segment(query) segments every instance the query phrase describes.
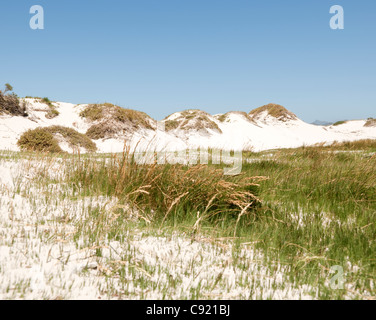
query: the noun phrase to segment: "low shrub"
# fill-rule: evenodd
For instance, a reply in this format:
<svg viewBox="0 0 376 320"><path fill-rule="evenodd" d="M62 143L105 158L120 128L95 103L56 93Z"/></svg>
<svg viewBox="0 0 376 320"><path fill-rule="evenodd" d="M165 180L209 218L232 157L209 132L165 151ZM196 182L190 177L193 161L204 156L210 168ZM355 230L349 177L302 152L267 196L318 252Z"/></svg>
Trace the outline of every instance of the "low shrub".
<svg viewBox="0 0 376 320"><path fill-rule="evenodd" d="M48 152L57 153L63 152L59 145L59 142L56 136L60 135L68 142L71 147L80 147L85 149L90 152L96 152L96 147L95 143L90 140L86 135L82 134L71 128L60 126L52 126L50 127L31 129L22 134L20 138L17 143L21 150L32 151Z"/></svg>
<svg viewBox="0 0 376 320"><path fill-rule="evenodd" d="M47 152L58 153L63 152L59 145L57 140L54 138L53 134L44 128L37 128L35 129L31 129L23 133L17 143L21 150L26 151L34 151Z"/></svg>

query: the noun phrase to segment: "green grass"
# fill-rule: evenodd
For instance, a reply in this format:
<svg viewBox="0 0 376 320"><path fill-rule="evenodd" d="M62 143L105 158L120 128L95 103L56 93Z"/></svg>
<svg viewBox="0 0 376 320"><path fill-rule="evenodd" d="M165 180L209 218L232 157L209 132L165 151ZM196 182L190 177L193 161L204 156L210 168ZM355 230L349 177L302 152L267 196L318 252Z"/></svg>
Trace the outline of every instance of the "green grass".
<svg viewBox="0 0 376 320"><path fill-rule="evenodd" d="M376 170L376 159L369 157L367 153L335 153L317 150L313 148L304 148L296 150L279 151L269 160L246 164L242 169L255 175L263 175L271 177L261 185L260 196L264 201L264 215L262 220L244 231L253 235L251 240L258 241L258 247L269 253L268 255L292 267L292 277L322 286L322 282L314 279L319 274L334 265L341 265L348 273L348 279L354 281L359 288L370 290L367 286L367 279L376 275L376 261L374 257L376 246L374 239L376 232ZM348 261L361 267L362 273L354 274L346 268ZM334 293L326 292L329 296ZM338 292L340 298L342 293Z"/></svg>

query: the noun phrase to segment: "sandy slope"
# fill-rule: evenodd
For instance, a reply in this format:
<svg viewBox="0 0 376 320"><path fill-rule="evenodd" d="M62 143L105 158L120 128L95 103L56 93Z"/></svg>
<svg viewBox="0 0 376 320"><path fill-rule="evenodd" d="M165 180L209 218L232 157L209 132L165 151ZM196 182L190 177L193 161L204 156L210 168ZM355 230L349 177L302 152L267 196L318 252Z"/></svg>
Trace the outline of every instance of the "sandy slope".
<svg viewBox="0 0 376 320"><path fill-rule="evenodd" d="M179 150L198 147L205 148L217 148L229 150L250 150L259 151L268 149L298 147L304 145L310 145L318 143L329 143L335 141L350 141L362 139L376 139L376 127L363 127L367 120L359 120L349 121L339 126L318 126L306 123L297 118L284 121L278 120L266 112L259 114L255 120L251 121L243 113L230 112L224 121L220 121L217 116L207 115L210 120L217 124L221 132L211 129L185 130L177 129L165 132L162 126L164 122L160 122L158 130L142 129L116 138L95 140L99 152L120 152L124 150L124 142L133 149L142 150ZM6 115L0 116L0 150L18 150L17 141L24 131L41 126L59 125L73 128L83 134L91 125L84 119L78 115L87 105L77 105L59 102L55 103L56 108L60 114L56 118L48 119L44 116L49 107L32 99L25 99L28 104L28 117L14 117ZM178 111L164 120L171 120L176 119L182 114Z"/></svg>

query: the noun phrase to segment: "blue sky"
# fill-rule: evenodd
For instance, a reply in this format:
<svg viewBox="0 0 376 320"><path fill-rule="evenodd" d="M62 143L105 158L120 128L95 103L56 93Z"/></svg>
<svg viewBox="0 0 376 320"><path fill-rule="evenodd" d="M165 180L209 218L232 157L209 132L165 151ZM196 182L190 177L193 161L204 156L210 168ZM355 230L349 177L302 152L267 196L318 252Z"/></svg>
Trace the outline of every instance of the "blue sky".
<svg viewBox="0 0 376 320"><path fill-rule="evenodd" d="M281 104L309 123L317 119L330 121L376 117L376 1L372 0L254 0L101 0L81 1L25 0L9 1L1 0L0 26L2 30L0 44L0 84L8 82L12 84L17 94L48 97L52 100L79 103L111 102L124 107L140 110L159 120L174 112L189 108L198 108L213 114L234 110L247 111L270 102ZM330 7L337 4L342 5L345 12L345 30L333 30L329 28ZM29 26L31 5L42 5L45 12L45 30L32 30Z"/></svg>

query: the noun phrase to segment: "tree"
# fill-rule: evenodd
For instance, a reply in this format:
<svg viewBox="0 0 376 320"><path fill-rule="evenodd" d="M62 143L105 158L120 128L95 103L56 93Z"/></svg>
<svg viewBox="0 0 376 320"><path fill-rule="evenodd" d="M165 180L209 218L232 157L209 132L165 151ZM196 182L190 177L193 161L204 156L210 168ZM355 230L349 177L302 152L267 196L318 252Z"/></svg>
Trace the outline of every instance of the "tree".
<svg viewBox="0 0 376 320"><path fill-rule="evenodd" d="M13 91L13 87L8 83L6 83L5 86L4 94L5 93L8 91Z"/></svg>

